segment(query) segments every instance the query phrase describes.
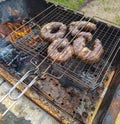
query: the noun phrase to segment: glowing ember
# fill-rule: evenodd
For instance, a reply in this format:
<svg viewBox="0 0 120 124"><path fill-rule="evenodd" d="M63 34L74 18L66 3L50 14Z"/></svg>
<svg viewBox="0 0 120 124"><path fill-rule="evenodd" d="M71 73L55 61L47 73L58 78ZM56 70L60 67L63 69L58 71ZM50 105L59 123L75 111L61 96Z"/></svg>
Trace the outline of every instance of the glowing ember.
<svg viewBox="0 0 120 124"><path fill-rule="evenodd" d="M10 41L15 42L16 42L17 39L22 38L31 32L32 32L32 29L30 27L23 25L22 25L19 23L7 23L8 27L11 29L12 33L10 35ZM19 26L20 28L18 31Z"/></svg>
<svg viewBox="0 0 120 124"><path fill-rule="evenodd" d="M40 39L41 40L43 39L41 38L39 33L40 29L40 26L34 23L33 24L31 23L33 25L27 25L27 26L24 24L18 22L14 23L8 22L8 23L0 25L0 36L4 39L7 35L8 40L14 43L17 42L18 39L23 38L23 42L25 42L25 44L31 47L34 47L37 43ZM35 31L33 30L36 30L37 33L36 34L34 33ZM27 35L27 39L26 37ZM34 27L36 28L33 28Z"/></svg>

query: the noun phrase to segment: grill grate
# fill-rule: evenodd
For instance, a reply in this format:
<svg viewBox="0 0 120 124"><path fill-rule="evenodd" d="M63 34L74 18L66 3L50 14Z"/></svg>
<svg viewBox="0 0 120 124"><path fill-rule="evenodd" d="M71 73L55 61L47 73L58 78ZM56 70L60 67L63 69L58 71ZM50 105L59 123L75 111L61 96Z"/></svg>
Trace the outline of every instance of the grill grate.
<svg viewBox="0 0 120 124"><path fill-rule="evenodd" d="M43 64L47 65L43 70L42 74L49 74L57 78L61 79L64 75L67 76L72 79L83 87L93 89L100 84L103 79L101 78L104 76L113 56L114 50L115 52L117 45L118 47L119 40L117 40L119 37L120 32L117 28L109 26L107 24L100 22L94 20L96 19L92 18L87 18L82 15L78 13L72 13L74 12L68 10L64 10L60 7L56 7L52 5L41 13L26 23L28 26L31 22L35 22L32 26L33 31L37 29L38 30L40 30L37 25L41 26L52 21L58 21L62 22L67 25L71 22L73 21L84 20L92 22L96 24L97 28L95 32L92 32L93 36L93 38L89 47L93 46L93 42L96 38L100 39L102 43L105 50L105 52L100 62L99 63L91 64L85 63L79 60L75 57L73 56L71 60L67 62L61 64L59 63L55 63L50 60L49 59L47 55L47 50L49 43L44 41L40 41L40 38L36 47L30 47L24 44L23 42L31 36L31 33L24 37L25 38L18 39L16 43L13 43L14 46L19 48L33 56L32 60L31 61L36 67L43 68ZM39 63L35 63L33 59L37 59L42 56L42 60L40 59ZM20 29L21 28L17 29L20 30ZM72 39L71 42L72 44Z"/></svg>
<svg viewBox="0 0 120 124"><path fill-rule="evenodd" d="M8 71L16 76L22 77L18 82L17 81L11 89L0 101L0 102L4 101L7 97L14 102L10 106L2 115L3 117L10 108L16 104L17 102L31 86L38 92L55 107L55 110L58 113L62 115L61 112L71 116L74 120L80 121L77 123L88 123L89 119L94 116L93 113L98 109L97 104L99 104L99 97L103 98L103 96L106 91L106 86L98 88L96 87L102 86L105 81L107 86L107 80L106 82L107 77L111 77L111 65L118 51L117 47L119 47L119 38L120 30L116 28L99 21L95 17L91 18L87 18L83 15L69 10L64 10L63 8L52 5L48 8L29 21L24 24L32 28L32 32L31 32L22 38L17 39L17 41L11 43L14 45L17 52L15 55L17 54L8 65L14 68L13 72L7 67ZM93 47L94 40L97 38L101 40L105 50L105 52L100 62L94 64L90 64L81 61L74 56L72 57L70 61L63 63L57 63L52 61L48 58L47 49L50 43L43 40L40 36L40 30L43 25L52 21L58 21L62 22L67 25L73 21L79 21L85 20L92 22L96 24L97 28L95 32L91 31L93 38L90 44L87 44L89 48ZM15 98L12 97L12 93L16 87L22 83L24 81L27 85L22 89L22 93ZM35 41L37 38L37 45L33 46L28 46L28 41L34 40L33 35L35 33ZM20 32L23 26L14 31L7 37L8 39L12 36L14 36L14 32L18 31ZM65 37L71 39L69 43L72 44L73 39L68 32ZM16 68L12 64L13 60L15 63L15 65L20 65ZM43 78L47 75L48 75L45 80L40 80L39 77ZM45 104L54 110L54 108L50 107L49 104L45 103L47 101L44 101ZM24 59L20 63L16 64L20 59ZM27 60L26 63L21 63L25 60ZM60 79L60 82L54 78ZM19 59L16 61L16 57ZM23 65L23 67L18 68ZM91 90L88 89L93 89Z"/></svg>

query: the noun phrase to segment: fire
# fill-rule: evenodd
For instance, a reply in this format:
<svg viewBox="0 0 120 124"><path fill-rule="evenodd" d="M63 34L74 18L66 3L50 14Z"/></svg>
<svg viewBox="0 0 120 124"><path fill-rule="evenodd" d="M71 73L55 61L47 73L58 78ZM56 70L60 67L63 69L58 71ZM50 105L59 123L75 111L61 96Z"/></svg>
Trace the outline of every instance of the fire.
<svg viewBox="0 0 120 124"><path fill-rule="evenodd" d="M18 39L24 38L20 41L22 41L28 46L32 47L36 46L36 45L39 41L43 41L43 40L40 36L40 32L39 32L41 28L40 25L37 24L33 22L33 27L34 27L32 30L32 25L26 25L19 22L14 23L8 22L7 23L1 24L0 27L0 38L4 39L5 38L11 42L14 43L15 43L19 40ZM37 30L37 34L36 32Z"/></svg>
<svg viewBox="0 0 120 124"><path fill-rule="evenodd" d="M40 34L34 34L34 30L31 30L33 29L29 26L24 25L26 24L14 23L9 23L11 22L7 23L7 25L10 29L12 33L10 33L9 38L10 41L12 42L16 42L19 38L23 38L30 33L29 38L28 40L24 39L22 40L26 43L25 44L31 47L34 47L40 39L40 41L44 41L43 40L40 36ZM41 28L38 24L37 24L36 25L39 31Z"/></svg>
<svg viewBox="0 0 120 124"><path fill-rule="evenodd" d="M10 41L15 42L18 40L16 39L22 38L31 32L32 32L32 31L31 27L25 26L26 25L22 25L19 23L9 23L11 22L7 23L8 27L11 29L12 33L10 35ZM21 27L20 28L20 29L17 28Z"/></svg>

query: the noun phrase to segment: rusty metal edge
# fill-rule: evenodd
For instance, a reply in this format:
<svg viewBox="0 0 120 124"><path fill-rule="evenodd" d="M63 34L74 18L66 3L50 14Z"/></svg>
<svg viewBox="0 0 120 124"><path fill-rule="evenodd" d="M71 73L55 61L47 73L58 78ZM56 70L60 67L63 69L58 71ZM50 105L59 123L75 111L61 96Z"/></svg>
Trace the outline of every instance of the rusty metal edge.
<svg viewBox="0 0 120 124"><path fill-rule="evenodd" d="M25 94L25 96L35 103L37 105L44 110L49 114L52 116L61 123L64 124L71 124L71 122L63 118L62 117L61 115L57 113L49 107L43 103L40 99L35 98L31 91L32 90L28 90ZM0 68L0 76L2 76L6 81L12 85L15 85L18 80L15 76L11 74L1 67ZM17 89L18 90L21 92L23 89L23 87L22 86L18 86Z"/></svg>
<svg viewBox="0 0 120 124"><path fill-rule="evenodd" d="M101 105L106 92L107 92L108 89L110 85L111 81L112 80L115 73L115 71L112 71L110 75L110 76L109 80L105 83L104 90L97 104L94 112L93 113L92 118L91 116L90 120L88 124L93 124L94 120Z"/></svg>
<svg viewBox="0 0 120 124"><path fill-rule="evenodd" d="M32 94L30 90L28 90L25 94L26 98L27 97L37 105L51 115L57 120L61 123L64 124L71 124L71 122L65 119L64 118L63 120L61 115L57 113L49 107L43 103L40 99L35 98L33 94ZM18 79L11 74L1 67L0 68L0 74L5 80L6 78L6 81L12 85L15 85L18 80ZM103 97L101 97L98 102L95 110L93 113L92 117L89 119L89 124L92 124L95 118L100 107L103 100ZM105 84L105 89L109 89L108 88L113 77L115 73L115 71L112 71L110 75L110 76L109 80L105 83L106 85ZM23 87L22 86L19 86L18 88L17 86L17 90L22 91Z"/></svg>

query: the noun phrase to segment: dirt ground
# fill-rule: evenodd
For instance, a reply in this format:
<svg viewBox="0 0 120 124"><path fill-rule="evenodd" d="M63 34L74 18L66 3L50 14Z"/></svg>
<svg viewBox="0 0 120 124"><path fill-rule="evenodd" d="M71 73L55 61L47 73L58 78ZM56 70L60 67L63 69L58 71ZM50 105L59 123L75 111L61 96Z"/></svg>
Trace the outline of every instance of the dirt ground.
<svg viewBox="0 0 120 124"><path fill-rule="evenodd" d="M81 9L79 10L84 12L86 16L90 17L97 16L102 18L113 22L119 25L120 25L120 0L88 0L82 8L79 8Z"/></svg>

